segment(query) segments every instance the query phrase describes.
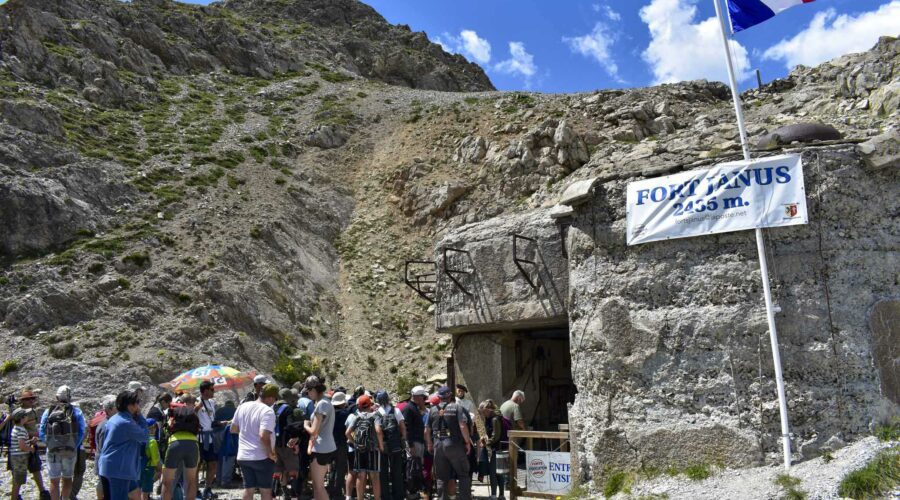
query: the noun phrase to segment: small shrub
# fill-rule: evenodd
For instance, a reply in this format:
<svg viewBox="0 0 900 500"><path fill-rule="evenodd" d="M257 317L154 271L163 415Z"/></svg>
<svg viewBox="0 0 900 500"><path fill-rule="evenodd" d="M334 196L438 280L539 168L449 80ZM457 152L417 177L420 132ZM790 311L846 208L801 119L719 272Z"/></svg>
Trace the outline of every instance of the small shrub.
<svg viewBox="0 0 900 500"><path fill-rule="evenodd" d="M148 254L141 252L137 252L129 254L122 258L122 262L126 264L132 264L138 267L143 267L150 263L150 257Z"/></svg>
<svg viewBox="0 0 900 500"><path fill-rule="evenodd" d="M255 239L259 239L262 235L262 231L260 227L259 226L255 226L250 229L250 236Z"/></svg>
<svg viewBox="0 0 900 500"><path fill-rule="evenodd" d="M607 478L603 491L603 495L608 498L613 496L620 492L628 492L630 488L630 473L620 471L612 474Z"/></svg>
<svg viewBox="0 0 900 500"><path fill-rule="evenodd" d="M827 450L823 452L822 456L823 460L826 464L829 463L834 460L834 457L831 451Z"/></svg>
<svg viewBox="0 0 900 500"><path fill-rule="evenodd" d="M55 344L49 346L49 354L53 357L59 359L66 359L74 357L77 353L77 345L71 341Z"/></svg>
<svg viewBox="0 0 900 500"><path fill-rule="evenodd" d="M774 483L785 490L784 498L788 500L805 500L807 495L806 492L797 488L801 483L800 479L785 473L781 473L776 476Z"/></svg>
<svg viewBox="0 0 900 500"><path fill-rule="evenodd" d="M5 276L0 276L0 285L5 285L9 284L9 279Z"/></svg>
<svg viewBox="0 0 900 500"><path fill-rule="evenodd" d="M690 479L695 481L699 481L707 479L711 474L708 464L695 464L687 467L684 471L685 475Z"/></svg>
<svg viewBox="0 0 900 500"><path fill-rule="evenodd" d="M306 354L290 357L282 353L273 368L272 374L274 378L286 386L289 387L296 382L305 380L311 374L320 372L321 365L317 360Z"/></svg>
<svg viewBox="0 0 900 500"><path fill-rule="evenodd" d="M880 453L864 467L846 475L839 485L839 494L843 497L858 499L880 498L886 495L900 484L900 450L885 450Z"/></svg>
<svg viewBox="0 0 900 500"><path fill-rule="evenodd" d="M184 292L182 292L178 294L177 298L180 303L185 304L189 303L192 299L190 295Z"/></svg>
<svg viewBox="0 0 900 500"><path fill-rule="evenodd" d="M286 179L282 177L278 177L274 181L276 185L284 185L287 181Z"/></svg>
<svg viewBox="0 0 900 500"><path fill-rule="evenodd" d="M414 376L408 375L401 375L396 378L396 391L398 396L402 397L409 394L413 387L419 384L417 380Z"/></svg>
<svg viewBox="0 0 900 500"><path fill-rule="evenodd" d="M396 374L399 370L399 369L396 365L392 365L389 369L389 372L392 374Z"/></svg>
<svg viewBox="0 0 900 500"><path fill-rule="evenodd" d="M97 274L101 272L105 269L105 265L104 264L99 262L96 262L92 264L87 268L88 272L89 272L93 274Z"/></svg>
<svg viewBox="0 0 900 500"><path fill-rule="evenodd" d="M122 288L127 290L131 287L131 283L128 279L123 277L120 277L116 279L118 286Z"/></svg>
<svg viewBox="0 0 900 500"><path fill-rule="evenodd" d="M875 436L877 436L880 441L886 442L900 440L900 417L894 417L890 423L877 426L875 430Z"/></svg>
<svg viewBox="0 0 900 500"><path fill-rule="evenodd" d="M3 362L0 366L0 375L4 375L15 371L19 369L19 365L18 360L13 359L9 360Z"/></svg>

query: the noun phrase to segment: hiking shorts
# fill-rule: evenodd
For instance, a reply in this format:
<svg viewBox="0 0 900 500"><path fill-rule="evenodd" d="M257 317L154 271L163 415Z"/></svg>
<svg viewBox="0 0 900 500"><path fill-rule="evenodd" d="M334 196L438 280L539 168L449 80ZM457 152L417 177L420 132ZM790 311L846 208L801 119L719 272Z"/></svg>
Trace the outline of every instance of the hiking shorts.
<svg viewBox="0 0 900 500"><path fill-rule="evenodd" d="M314 452L313 455L315 459L316 463L317 463L321 466L327 466L331 464L334 460L336 455L336 450L331 452L325 453Z"/></svg>
<svg viewBox="0 0 900 500"><path fill-rule="evenodd" d="M156 471L154 467L150 466L146 466L142 471L140 481L140 488L142 493L152 493L155 480L155 475Z"/></svg>
<svg viewBox="0 0 900 500"><path fill-rule="evenodd" d="M300 459L299 455L295 453L293 448L279 446L275 449L278 459L276 462L276 472L292 474L296 476L299 472L300 468Z"/></svg>
<svg viewBox="0 0 900 500"><path fill-rule="evenodd" d="M164 463L164 467L170 469L176 469L182 465L189 470L197 467L199 460L199 447L197 441L189 440L175 440L170 442L166 455Z"/></svg>
<svg viewBox="0 0 900 500"><path fill-rule="evenodd" d="M359 473L380 473L381 469L381 453L377 450L373 450L363 451L357 450L352 454L354 455L353 464L353 471Z"/></svg>
<svg viewBox="0 0 900 500"><path fill-rule="evenodd" d="M275 470L275 463L269 459L255 461L243 460L238 460L243 480L244 489L271 489L273 484L273 477Z"/></svg>
<svg viewBox="0 0 900 500"><path fill-rule="evenodd" d="M48 469L48 475L50 479L68 478L70 479L74 477L74 472L77 455L73 454L47 453Z"/></svg>
<svg viewBox="0 0 900 500"><path fill-rule="evenodd" d="M29 462L29 453L19 454L10 455L10 467L12 472L13 480L19 484L25 484L27 477Z"/></svg>

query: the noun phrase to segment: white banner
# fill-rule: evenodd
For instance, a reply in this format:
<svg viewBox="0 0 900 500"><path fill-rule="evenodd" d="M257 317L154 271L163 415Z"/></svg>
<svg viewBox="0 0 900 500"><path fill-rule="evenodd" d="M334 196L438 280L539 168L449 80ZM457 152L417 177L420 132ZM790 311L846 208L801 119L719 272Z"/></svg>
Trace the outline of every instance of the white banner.
<svg viewBox="0 0 900 500"><path fill-rule="evenodd" d="M526 451L527 482L526 487L528 492L559 494L567 494L571 488L570 453L554 452Z"/></svg>
<svg viewBox="0 0 900 500"><path fill-rule="evenodd" d="M690 171L668 176L643 180L629 183L627 189L627 245L634 245L655 241L759 228L808 224L807 207L802 166L800 155L782 155L757 160L724 163L708 170Z"/></svg>

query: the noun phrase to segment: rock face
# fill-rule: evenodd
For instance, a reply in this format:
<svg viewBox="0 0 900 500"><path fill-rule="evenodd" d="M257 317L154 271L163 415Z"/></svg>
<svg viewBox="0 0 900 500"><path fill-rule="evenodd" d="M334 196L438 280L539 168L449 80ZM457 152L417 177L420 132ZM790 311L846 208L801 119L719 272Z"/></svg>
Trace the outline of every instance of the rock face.
<svg viewBox="0 0 900 500"><path fill-rule="evenodd" d="M630 178L599 185L592 201L578 210L569 233L570 263L569 310L572 332L585 330L584 340L572 340L573 372L579 393L569 415L579 431L578 452L583 475L596 478L608 470L721 461L734 467L777 460L780 433L777 402L753 236L750 231L626 247L624 236L625 187ZM804 153L805 177L810 207L810 225L766 231L775 299L782 310L777 317L792 433L801 441L821 443L840 432L846 437L863 435L880 414L896 374L896 352L884 348L890 340L890 303L881 304L870 314L874 300L893 293L897 221L884 211L857 210L861 198L900 200L894 173L868 171L850 146Z"/></svg>
<svg viewBox="0 0 900 500"><path fill-rule="evenodd" d="M339 66L365 77L379 79L393 85L448 91L493 90L493 86L481 68L458 55L449 55L422 33L415 33L405 26L391 26L375 10L356 0L325 0L286 2L274 0L232 0L204 7L187 5L167 0L140 0L128 3L111 0L74 0L63 2L51 0L13 0L4 5L4 15L0 17L0 42L4 47L2 58L6 68L19 78L51 84L76 84L86 99L103 104L120 105L148 99L155 90L155 74L161 70L179 74L194 74L226 69L237 74L270 77L276 74L306 70L308 62L321 71L328 71L320 61L337 61Z"/></svg>

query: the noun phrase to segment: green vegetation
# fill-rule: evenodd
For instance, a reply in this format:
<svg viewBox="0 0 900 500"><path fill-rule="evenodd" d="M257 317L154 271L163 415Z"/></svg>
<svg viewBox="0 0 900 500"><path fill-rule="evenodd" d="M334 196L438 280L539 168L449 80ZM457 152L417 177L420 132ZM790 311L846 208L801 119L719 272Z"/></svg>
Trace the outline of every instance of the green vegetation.
<svg viewBox="0 0 900 500"><path fill-rule="evenodd" d="M43 41L43 45L46 50L51 53L61 57L68 58L77 58L79 53L73 48L68 46L56 44L52 42L48 41Z"/></svg>
<svg viewBox="0 0 900 500"><path fill-rule="evenodd" d="M889 424L877 425L874 435L881 441L886 442L900 440L900 417L894 417Z"/></svg>
<svg viewBox="0 0 900 500"><path fill-rule="evenodd" d="M192 298L189 294L184 292L180 292L177 297L178 301L183 304L187 304L191 302Z"/></svg>
<svg viewBox="0 0 900 500"><path fill-rule="evenodd" d="M132 286L131 285L130 281L126 278L122 277L118 277L116 281L119 287L123 289L128 289Z"/></svg>
<svg viewBox="0 0 900 500"><path fill-rule="evenodd" d="M567 494L556 498L559 500L577 500L586 499L590 497L590 493L588 489L583 485L574 485Z"/></svg>
<svg viewBox="0 0 900 500"><path fill-rule="evenodd" d="M781 473L776 476L774 483L786 491L785 492L784 498L788 500L805 500L807 496L806 492L797 488L801 484L801 480L786 473Z"/></svg>
<svg viewBox="0 0 900 500"><path fill-rule="evenodd" d="M307 63L307 65L318 71L323 80L333 83L340 83L353 80L355 79L351 76L337 71L334 71L319 63Z"/></svg>
<svg viewBox="0 0 900 500"><path fill-rule="evenodd" d="M126 264L130 264L134 265L138 267L143 267L151 262L150 256L146 253L140 252L136 252L127 255L122 258L122 262Z"/></svg>
<svg viewBox="0 0 900 500"><path fill-rule="evenodd" d="M707 479L711 474L709 466L706 464L703 463L699 464L694 464L689 466L684 470L684 474L690 479L695 481L699 481Z"/></svg>
<svg viewBox="0 0 900 500"><path fill-rule="evenodd" d="M19 362L15 359L10 359L12 360L7 360L0 364L0 375L5 375L9 373L13 372L19 369Z"/></svg>
<svg viewBox="0 0 900 500"><path fill-rule="evenodd" d="M355 114L347 108L347 103L340 101L338 96L334 95L321 96L320 105L314 115L314 119L317 123L339 125L345 126L351 124L356 118Z"/></svg>
<svg viewBox="0 0 900 500"><path fill-rule="evenodd" d="M219 180L225 175L225 171L219 167L214 167L204 174L197 174L190 177L185 183L189 186L207 186L209 187L217 185Z"/></svg>
<svg viewBox="0 0 900 500"><path fill-rule="evenodd" d="M9 279L5 276L0 276L0 285L5 285L9 284Z"/></svg>
<svg viewBox="0 0 900 500"><path fill-rule="evenodd" d="M230 189L236 190L240 185L246 184L246 180L241 178L236 177L228 173L227 178L227 183Z"/></svg>
<svg viewBox="0 0 900 500"><path fill-rule="evenodd" d="M412 388L419 384L415 377L408 375L400 375L396 377L396 394L401 397L409 395Z"/></svg>
<svg viewBox="0 0 900 500"><path fill-rule="evenodd" d="M261 238L262 234L262 229L257 225L250 229L250 236L255 239L257 239Z"/></svg>
<svg viewBox="0 0 900 500"><path fill-rule="evenodd" d="M841 482L838 491L841 496L856 499L869 499L882 498L888 494L900 484L900 450L890 449L881 452L863 468L847 474Z"/></svg>
<svg viewBox="0 0 900 500"><path fill-rule="evenodd" d="M603 495L608 498L613 496L620 492L630 493L630 489L634 482L634 474L629 472L617 471L608 476L603 489Z"/></svg>
<svg viewBox="0 0 900 500"><path fill-rule="evenodd" d="M516 92L509 96L509 103L505 105L502 109L505 113L514 113L523 108L532 108L535 104L535 99L531 95L518 92Z"/></svg>
<svg viewBox="0 0 900 500"><path fill-rule="evenodd" d="M289 387L296 382L305 380L309 375L320 372L321 364L318 360L306 354L302 354L291 356L281 353L278 360L273 367L272 374L274 378L285 386Z"/></svg>

